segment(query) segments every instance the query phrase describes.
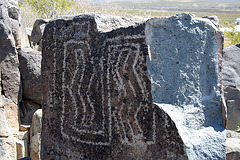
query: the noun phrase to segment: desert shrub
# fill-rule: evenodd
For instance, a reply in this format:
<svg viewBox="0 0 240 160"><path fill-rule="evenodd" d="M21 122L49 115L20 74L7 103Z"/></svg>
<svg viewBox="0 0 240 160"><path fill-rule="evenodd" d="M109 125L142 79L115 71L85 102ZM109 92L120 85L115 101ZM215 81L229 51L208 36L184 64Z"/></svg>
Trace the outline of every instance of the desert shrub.
<svg viewBox="0 0 240 160"><path fill-rule="evenodd" d="M224 32L225 37L229 39L230 42L229 45L234 45L238 43L240 43L240 31L237 31L237 26L235 25L230 25L227 23L224 24L229 28L228 30Z"/></svg>
<svg viewBox="0 0 240 160"><path fill-rule="evenodd" d="M26 1L32 8L41 18L50 19L54 18L60 15L65 11L66 11L70 10L71 6L76 5L76 1L74 0L26 0Z"/></svg>
<svg viewBox="0 0 240 160"><path fill-rule="evenodd" d="M237 126L236 132L237 131L239 131L240 130L240 126Z"/></svg>

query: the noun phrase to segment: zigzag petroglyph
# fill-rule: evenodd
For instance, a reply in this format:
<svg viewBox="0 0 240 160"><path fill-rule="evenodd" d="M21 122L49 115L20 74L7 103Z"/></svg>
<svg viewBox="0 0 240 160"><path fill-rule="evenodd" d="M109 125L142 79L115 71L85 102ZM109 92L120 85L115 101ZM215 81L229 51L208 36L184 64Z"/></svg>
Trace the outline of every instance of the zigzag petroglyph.
<svg viewBox="0 0 240 160"><path fill-rule="evenodd" d="M147 99L146 94L147 90L143 79L139 73L141 62L143 57L140 56L140 45L131 41L145 37L140 35L124 37L125 43L120 45L116 42L121 41L121 37L108 38L102 43L102 48L105 52L98 57L92 53L87 40L83 41L70 40L64 43L62 83L62 104L61 133L63 137L83 143L97 145L109 145L112 139L112 133L113 127L115 127L122 143L130 144L137 141L144 140L143 130L139 124L137 116L142 107L146 107L147 104L126 99L130 93L135 97L141 94L143 101ZM77 132L79 136L75 137L68 134L64 131L69 129L73 132ZM151 144L155 143L155 130L152 136L146 144ZM96 104L94 96L101 96L101 104ZM68 58L74 58L75 65L68 63ZM155 129L155 115L152 111L153 119L152 128ZM65 123L67 118L73 119L71 125ZM67 107L73 107L74 114L68 112ZM65 99L66 95L71 97L71 102L66 102ZM94 95L93 90L100 91L100 95ZM101 122L96 121L96 116L101 116ZM94 141L98 137L102 137L100 141ZM101 110L99 113L99 107Z"/></svg>
<svg viewBox="0 0 240 160"><path fill-rule="evenodd" d="M152 91L147 64L148 52L148 47L145 40L146 36L145 32L146 22L125 28L116 29L109 32L104 32L98 27L99 23L94 15L80 15L75 17L69 17L52 21L46 26L44 34L43 43L42 77L43 93L43 110L42 157L46 159L138 159L182 159L186 159L185 148L174 123L168 115L152 101ZM105 23L105 18L100 20Z"/></svg>

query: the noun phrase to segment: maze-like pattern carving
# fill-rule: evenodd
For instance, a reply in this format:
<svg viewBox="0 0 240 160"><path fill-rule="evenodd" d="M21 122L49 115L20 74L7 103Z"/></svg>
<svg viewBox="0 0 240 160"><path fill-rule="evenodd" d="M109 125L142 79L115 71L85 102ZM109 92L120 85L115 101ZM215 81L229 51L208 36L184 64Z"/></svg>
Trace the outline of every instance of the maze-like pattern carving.
<svg viewBox="0 0 240 160"><path fill-rule="evenodd" d="M43 110L42 153L42 157L46 159L160 159L187 159L184 146L177 129L174 123L168 115L160 108L152 103L151 81L148 76L147 60L148 50L145 39L145 23L125 28L121 28L105 33L98 31L96 22L94 16L90 15L80 15L75 17L63 19L58 19L50 22L45 29L43 41L43 55L42 66Z"/></svg>
<svg viewBox="0 0 240 160"><path fill-rule="evenodd" d="M83 143L97 145L110 145L114 134L117 134L120 141L125 144L130 144L139 141L144 141L148 144L154 144L156 140L155 114L153 109L145 111L151 115L151 126L152 131L147 131L152 133L150 136L146 137L144 129L139 123L139 119L138 114L141 109L148 108L149 103L145 103L148 99L148 92L142 72L144 57L141 53L140 44L136 41L145 37L142 35L136 35L132 36L127 36L123 38L119 36L112 38L106 38L97 49L91 49L88 39L80 40L71 39L63 43L63 53L54 53L55 58L53 64L55 72L57 71L57 64L62 66L62 72L59 77L62 83L59 92L62 92L61 101L62 110L61 117L61 133L64 138L71 139ZM89 23L84 23L78 28L86 30L82 34L88 37L89 27ZM57 59L57 54L63 54L63 59ZM52 101L59 98L53 94ZM54 80L54 86L57 86L56 80Z"/></svg>

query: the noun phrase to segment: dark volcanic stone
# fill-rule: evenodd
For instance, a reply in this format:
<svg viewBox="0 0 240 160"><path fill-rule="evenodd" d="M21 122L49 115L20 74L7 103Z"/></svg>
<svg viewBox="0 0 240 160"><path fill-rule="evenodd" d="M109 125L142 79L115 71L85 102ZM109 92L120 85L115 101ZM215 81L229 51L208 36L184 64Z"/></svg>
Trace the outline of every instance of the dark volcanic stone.
<svg viewBox="0 0 240 160"><path fill-rule="evenodd" d="M0 65L1 75L2 81L1 80L2 90L0 94L3 94L6 98L11 99L16 105L20 100L21 102L20 87L21 89L19 67L18 54L16 48L17 47L18 47L19 40L16 39L16 37L19 37L19 32L17 32L16 28L19 28L19 21L15 20L13 15L17 16L16 15L16 10L12 10L10 9L10 5L8 1L0 1Z"/></svg>
<svg viewBox="0 0 240 160"><path fill-rule="evenodd" d="M21 48L21 50L19 52L19 56L20 64L19 68L20 68L22 82L23 84L23 96L25 99L29 99L36 103L41 104L42 97L41 82L41 64L42 56L41 52L39 52L29 47L25 47L27 48Z"/></svg>
<svg viewBox="0 0 240 160"><path fill-rule="evenodd" d="M43 115L42 146L41 153L42 159L82 159L86 160L115 159L187 159L185 148L174 123L171 119L163 110L152 104L151 83L147 75L146 60L148 54L148 50L145 41L145 24L118 29L105 33L101 33L97 31L97 25L93 16L85 15L67 19L59 19L51 22L46 26L43 38L42 84L43 88Z"/></svg>

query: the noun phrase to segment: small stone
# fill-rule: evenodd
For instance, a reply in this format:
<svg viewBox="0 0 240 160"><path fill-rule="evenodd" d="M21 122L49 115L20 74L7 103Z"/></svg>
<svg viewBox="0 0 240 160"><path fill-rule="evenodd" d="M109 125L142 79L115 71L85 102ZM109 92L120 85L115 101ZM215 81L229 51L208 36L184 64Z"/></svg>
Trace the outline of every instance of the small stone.
<svg viewBox="0 0 240 160"><path fill-rule="evenodd" d="M25 132L23 131L29 131L30 129L30 125L20 125L19 131Z"/></svg>

